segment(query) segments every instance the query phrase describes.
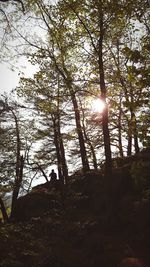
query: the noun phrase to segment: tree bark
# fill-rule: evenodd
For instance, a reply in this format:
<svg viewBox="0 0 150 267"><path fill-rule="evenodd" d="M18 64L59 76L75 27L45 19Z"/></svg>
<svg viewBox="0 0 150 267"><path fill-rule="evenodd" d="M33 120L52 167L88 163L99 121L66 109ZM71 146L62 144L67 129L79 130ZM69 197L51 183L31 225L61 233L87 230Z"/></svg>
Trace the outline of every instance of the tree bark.
<svg viewBox="0 0 150 267"><path fill-rule="evenodd" d="M12 196L11 212L11 216L9 217L13 218L15 213L16 202L18 197L22 181L23 177L23 170L24 164L24 160L23 156L20 156L19 165L17 165L17 173L18 175L15 180Z"/></svg>
<svg viewBox="0 0 150 267"><path fill-rule="evenodd" d="M93 165L95 170L97 170L98 167L96 155L94 148L91 141L88 136L86 130L84 120L85 120L84 115L84 111L82 107L82 104L81 106L83 118L82 124L84 137L86 142L88 145L89 146L92 157L92 159Z"/></svg>
<svg viewBox="0 0 150 267"><path fill-rule="evenodd" d="M134 112L133 111L133 116L132 114L133 120L133 131L134 145L136 155L138 153L139 153L140 150L139 147L138 137L137 126L136 116Z"/></svg>
<svg viewBox="0 0 150 267"><path fill-rule="evenodd" d="M112 157L111 152L110 137L108 123L108 105L106 101L106 89L104 73L103 58L103 40L104 36L103 21L103 14L102 7L100 4L99 8L100 8L99 12L100 20L100 26L99 24L100 29L99 48L99 59L98 57L99 72L100 84L101 98L105 105L105 108L102 114L102 125L104 141L105 159L105 177L109 178L110 176L111 178L112 170Z"/></svg>
<svg viewBox="0 0 150 267"><path fill-rule="evenodd" d="M63 143L62 134L59 132L60 149L61 156L62 160L62 172L64 177L65 183L66 184L68 184L68 169L66 161L65 152L64 146Z"/></svg>
<svg viewBox="0 0 150 267"><path fill-rule="evenodd" d="M19 128L18 119L13 110L11 109L10 109L14 117L15 122L16 134L17 143L16 152L16 175L14 185L12 196L11 213L11 218L13 218L15 210L16 203L19 193L19 192L21 185L23 177L24 160L23 156L20 155L21 148L21 144Z"/></svg>
<svg viewBox="0 0 150 267"><path fill-rule="evenodd" d="M129 132L128 134L128 139L127 152L127 156L131 156L132 152L132 136ZM130 131L129 129L128 132Z"/></svg>
<svg viewBox="0 0 150 267"><path fill-rule="evenodd" d="M84 131L84 136L87 143L89 145L92 157L92 159L93 165L95 170L97 170L98 167L97 160L93 145L92 144L86 133L86 131Z"/></svg>
<svg viewBox="0 0 150 267"><path fill-rule="evenodd" d="M80 149L81 159L82 161L83 171L85 171L85 172L89 170L90 169L89 166L85 144L84 137L82 131L81 121L80 114L79 110L78 105L75 94L74 92L71 92L71 97L74 109L75 114L75 118L77 130L78 137L79 141Z"/></svg>
<svg viewBox="0 0 150 267"><path fill-rule="evenodd" d="M125 156L123 154L122 139L122 130L121 132L122 126L122 122L121 124L122 117L122 113L121 102L122 100L120 95L119 111L118 124L118 136L119 150L120 157L121 157Z"/></svg>
<svg viewBox="0 0 150 267"><path fill-rule="evenodd" d="M129 157L132 153L132 140L134 140L134 143L135 153L139 153L140 149L139 148L138 138L137 129L136 116L131 106L130 108L130 112L131 116L130 121L128 125L128 145L127 154Z"/></svg>
<svg viewBox="0 0 150 267"><path fill-rule="evenodd" d="M76 126L78 137L79 142L81 159L82 163L83 171L85 171L85 172L89 170L89 165L87 157L86 149L83 135L82 130L81 123L80 114L77 101L76 98L75 93L72 87L72 79L70 76L70 74L67 69L63 60L62 61L63 72L62 70L57 63L57 62L54 55L50 55L50 57L54 62L56 69L61 76L63 78L68 90L69 90L73 106L74 107L75 117ZM63 59L63 56L62 57Z"/></svg>
<svg viewBox="0 0 150 267"><path fill-rule="evenodd" d="M60 94L59 89L60 91L60 87L59 74L58 76L58 87L57 104L57 122L58 136L58 140L60 149L60 153L62 162L62 172L64 179L65 184L68 184L68 170L66 158L64 146L61 130L61 126L60 111Z"/></svg>
<svg viewBox="0 0 150 267"><path fill-rule="evenodd" d="M140 152L139 146L137 133L134 133L134 142L135 152L136 154Z"/></svg>
<svg viewBox="0 0 150 267"><path fill-rule="evenodd" d="M119 151L120 157L124 157L122 143L122 138L121 133L121 129L119 126L119 141L118 139L119 147Z"/></svg>
<svg viewBox="0 0 150 267"><path fill-rule="evenodd" d="M62 185L63 184L64 186L64 179L62 171L62 160L60 152L59 137L58 133L57 118L54 114L52 117L53 121L54 137L54 142L56 150L57 159L58 167L58 171L59 179Z"/></svg>
<svg viewBox="0 0 150 267"><path fill-rule="evenodd" d="M0 198L0 208L2 213L3 219L4 222L8 222L9 220L6 210L4 203L1 197Z"/></svg>

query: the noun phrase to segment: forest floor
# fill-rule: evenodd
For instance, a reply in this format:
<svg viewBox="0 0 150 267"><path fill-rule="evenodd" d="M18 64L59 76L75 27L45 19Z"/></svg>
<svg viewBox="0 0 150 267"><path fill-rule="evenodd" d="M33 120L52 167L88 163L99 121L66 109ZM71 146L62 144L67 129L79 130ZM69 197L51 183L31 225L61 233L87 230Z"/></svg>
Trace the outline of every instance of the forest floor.
<svg viewBox="0 0 150 267"><path fill-rule="evenodd" d="M113 179L111 201L107 199L106 193L103 185L104 181L100 171L96 171L92 170L85 175L79 172L70 177L69 185L65 187L63 193L60 189L59 183L55 186L51 185L50 182L35 187L28 195L19 198L16 209L15 220L13 223L4 224L0 225L0 266L3 267L98 267L117 267L120 261L125 257L137 257L143 260L148 267L150 266L150 199L134 188L132 180L131 167L136 161L141 167L141 156L140 159L129 159L120 166L115 168L111 179ZM145 162L149 162L146 166L150 167L150 159Z"/></svg>

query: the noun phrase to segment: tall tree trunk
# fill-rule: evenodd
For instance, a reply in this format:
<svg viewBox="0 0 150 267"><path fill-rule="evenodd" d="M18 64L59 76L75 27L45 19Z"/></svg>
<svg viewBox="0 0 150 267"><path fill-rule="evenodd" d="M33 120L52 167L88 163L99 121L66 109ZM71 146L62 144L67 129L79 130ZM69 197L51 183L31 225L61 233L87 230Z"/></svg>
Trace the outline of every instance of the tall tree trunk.
<svg viewBox="0 0 150 267"><path fill-rule="evenodd" d="M134 106L134 89L131 83L130 84L130 94L131 102L130 106L131 122L131 128L132 136L134 141L134 145L135 153L139 153L138 135L137 131L137 127L136 116Z"/></svg>
<svg viewBox="0 0 150 267"><path fill-rule="evenodd" d="M54 135L54 142L56 150L57 159L58 167L58 171L59 179L62 185L63 183L64 185L64 179L62 171L62 160L60 152L59 137L58 132L57 119L55 115L54 115L52 119L53 119L53 123Z"/></svg>
<svg viewBox="0 0 150 267"><path fill-rule="evenodd" d="M124 156L123 151L122 143L122 139L121 126L119 126L118 130L119 132L118 133L119 141L118 139L119 147L119 151L120 157L123 157Z"/></svg>
<svg viewBox="0 0 150 267"><path fill-rule="evenodd" d="M105 177L109 178L111 176L112 172L112 157L111 152L110 137L108 123L108 105L106 101L106 89L104 73L103 58L103 40L104 36L103 21L103 15L102 8L101 4L99 5L100 11L99 9L100 21L100 29L99 48L99 58L98 60L99 70L100 84L101 98L105 105L105 108L103 112L102 113L102 125L104 141L105 157Z"/></svg>
<svg viewBox="0 0 150 267"><path fill-rule="evenodd" d="M24 164L24 160L23 156L20 156L19 165L17 165L17 172L18 176L16 177L14 186L12 196L11 212L11 216L9 217L13 218L15 213L16 202L18 197L22 181L23 177L23 170Z"/></svg>
<svg viewBox="0 0 150 267"><path fill-rule="evenodd" d="M122 142L121 131L119 129L119 154L122 159L124 155L123 154Z"/></svg>
<svg viewBox="0 0 150 267"><path fill-rule="evenodd" d="M64 59L63 61L62 59L62 68L60 68L53 54L53 56L50 55L50 57L54 62L56 69L61 76L64 80L68 90L69 90L71 97L72 103L74 108L75 116L76 127L77 131L78 137L79 142L81 159L82 163L83 171L85 171L85 172L89 170L89 165L87 157L86 149L85 145L84 138L82 131L80 116L80 113L78 108L78 104L76 98L75 93L72 87L72 77L70 77L70 74L67 69L65 65ZM61 70L63 69L64 71ZM63 59L63 55L62 58Z"/></svg>
<svg viewBox="0 0 150 267"><path fill-rule="evenodd" d="M57 104L57 121L58 137L59 145L60 149L60 153L62 162L62 173L64 178L65 184L68 184L68 170L66 158L64 146L61 130L61 126L60 113L60 94L59 89L60 91L60 87L59 74L58 76L58 87Z"/></svg>
<svg viewBox="0 0 150 267"><path fill-rule="evenodd" d="M60 130L60 126L59 115L58 113L53 116L54 138L54 142L56 149L57 158L58 166L58 170L60 185L61 198L63 207L65 208L65 202L64 185L64 179L66 179L65 182L68 182L67 177L68 179L68 171L65 157L65 153L64 149L63 142Z"/></svg>
<svg viewBox="0 0 150 267"><path fill-rule="evenodd" d="M131 156L132 152L132 134L128 133L128 139L127 152L127 156Z"/></svg>
<svg viewBox="0 0 150 267"><path fill-rule="evenodd" d="M139 153L139 147L138 138L137 129L136 116L131 106L130 108L130 112L131 116L128 128L129 128L128 131L128 145L127 154L129 157L132 153L132 140L133 138L134 142L135 153Z"/></svg>
<svg viewBox="0 0 150 267"><path fill-rule="evenodd" d="M12 196L11 212L11 216L9 217L13 218L15 210L16 203L19 193L19 192L21 185L23 177L24 160L23 156L20 155L21 148L21 144L19 128L18 119L13 110L11 108L11 111L14 117L15 122L16 134L17 141L16 156L16 175L14 185Z"/></svg>
<svg viewBox="0 0 150 267"><path fill-rule="evenodd" d="M106 106L105 110L102 115L102 124L104 140L105 156L105 177L110 178L112 173L112 160L111 153L110 142L110 138L108 124L108 108L106 103L105 101ZM103 100L104 102L104 99Z"/></svg>
<svg viewBox="0 0 150 267"><path fill-rule="evenodd" d="M122 130L121 132L122 126L122 122L121 124L122 116L122 111L121 104L122 100L120 95L119 111L118 122L118 136L119 150L120 157L121 157L125 156L123 154L122 139Z"/></svg>
<svg viewBox="0 0 150 267"><path fill-rule="evenodd" d="M82 160L83 171L85 171L85 172L89 170L90 169L89 166L85 144L84 137L82 131L81 121L80 114L79 110L78 105L75 94L74 92L71 92L71 97L74 109L75 114L75 118L77 131L79 141L80 149L81 160Z"/></svg>
<svg viewBox="0 0 150 267"><path fill-rule="evenodd" d="M68 182L68 169L66 159L64 146L62 136L60 129L60 116L58 115L57 125L58 133L58 137L59 147L61 158L62 173L64 178L65 183L67 184Z"/></svg>
<svg viewBox="0 0 150 267"><path fill-rule="evenodd" d="M13 188L12 199L11 210L11 214L10 218L12 219L14 217L16 204L17 199L19 194L20 186L20 182L19 181L15 181L15 184Z"/></svg>
<svg viewBox="0 0 150 267"><path fill-rule="evenodd" d="M1 197L0 198L0 208L2 213L3 219L4 222L8 222L9 220L6 210L4 203Z"/></svg>
<svg viewBox="0 0 150 267"><path fill-rule="evenodd" d="M135 152L136 154L139 153L140 149L139 148L138 138L137 133L134 133L134 142Z"/></svg>
<svg viewBox="0 0 150 267"><path fill-rule="evenodd" d="M137 127L136 116L134 112L133 111L133 116L132 114L133 120L133 131L134 145L136 155L138 152L139 154L140 149L139 148L138 136Z"/></svg>
<svg viewBox="0 0 150 267"><path fill-rule="evenodd" d="M61 133L59 133L60 138L59 136L60 146L60 151L62 158L62 170L65 182L65 184L68 184L68 169L66 161L65 153L64 144L63 146L63 141Z"/></svg>
<svg viewBox="0 0 150 267"><path fill-rule="evenodd" d="M84 138L90 149L90 153L91 151L93 165L95 170L97 170L98 167L96 155L94 148L90 139L87 134L85 124L85 116L81 101L80 100L81 111L82 109L82 114L83 120L82 118L82 123Z"/></svg>
<svg viewBox="0 0 150 267"><path fill-rule="evenodd" d="M92 157L92 159L93 165L95 170L97 170L98 167L97 160L94 148L91 142L86 133L85 128L84 130L83 128L84 134L84 136L87 143L89 145ZM84 126L82 127L84 128Z"/></svg>
<svg viewBox="0 0 150 267"><path fill-rule="evenodd" d="M132 113L130 109L131 115L131 117L129 122L128 123L128 137L127 152L127 156L131 156L132 154Z"/></svg>

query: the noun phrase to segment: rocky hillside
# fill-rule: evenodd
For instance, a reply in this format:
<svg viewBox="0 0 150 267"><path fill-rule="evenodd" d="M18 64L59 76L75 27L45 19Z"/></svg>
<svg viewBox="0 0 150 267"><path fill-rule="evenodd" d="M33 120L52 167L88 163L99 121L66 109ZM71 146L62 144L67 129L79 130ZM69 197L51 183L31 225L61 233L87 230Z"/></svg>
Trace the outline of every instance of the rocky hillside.
<svg viewBox="0 0 150 267"><path fill-rule="evenodd" d="M0 225L0 266L3 267L98 267L117 267L121 260L126 257L136 257L142 259L147 267L150 266L150 181L149 173L150 169L150 159L148 153L143 153L138 156L114 161L114 169L112 177L111 196L107 196L104 184L104 179L100 171L91 171L85 175L79 172L70 177L69 184L62 189L58 181L54 186L50 182L37 186L27 195L18 199L15 217L15 221L7 225Z"/></svg>

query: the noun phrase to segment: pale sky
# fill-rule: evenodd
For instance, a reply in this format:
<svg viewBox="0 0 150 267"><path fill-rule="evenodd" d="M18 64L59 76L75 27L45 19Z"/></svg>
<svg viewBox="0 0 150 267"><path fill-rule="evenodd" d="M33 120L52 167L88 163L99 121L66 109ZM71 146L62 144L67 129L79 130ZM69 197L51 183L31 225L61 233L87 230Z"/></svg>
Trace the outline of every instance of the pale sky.
<svg viewBox="0 0 150 267"><path fill-rule="evenodd" d="M22 58L18 60L18 64L17 62L14 67L14 71L13 71L8 63L1 63L0 66L0 94L3 94L4 92L8 93L18 85L20 77L21 76L20 73L24 72L24 76L28 77L32 77L35 72L38 68L34 66L33 66L24 58Z"/></svg>
<svg viewBox="0 0 150 267"><path fill-rule="evenodd" d="M5 92L3 91L8 92L9 92L16 87L19 81L19 76L17 72L18 71L14 71L10 70L8 65L3 63L4 64L0 64L0 94L2 94Z"/></svg>

